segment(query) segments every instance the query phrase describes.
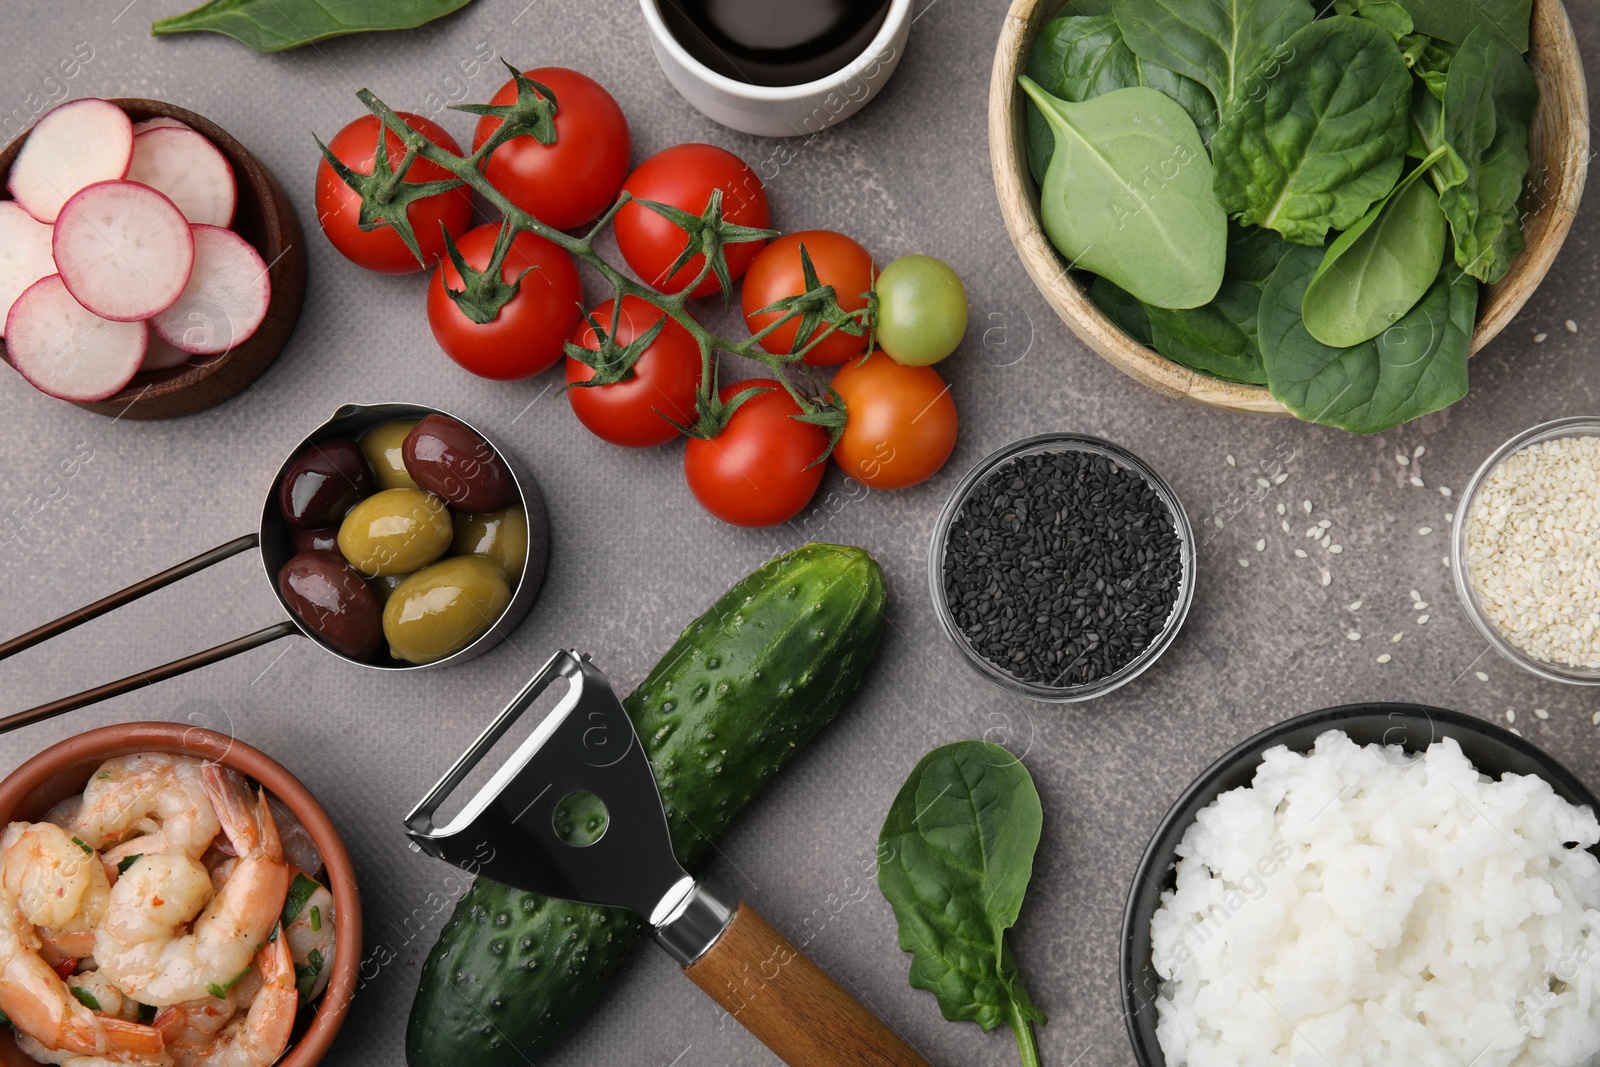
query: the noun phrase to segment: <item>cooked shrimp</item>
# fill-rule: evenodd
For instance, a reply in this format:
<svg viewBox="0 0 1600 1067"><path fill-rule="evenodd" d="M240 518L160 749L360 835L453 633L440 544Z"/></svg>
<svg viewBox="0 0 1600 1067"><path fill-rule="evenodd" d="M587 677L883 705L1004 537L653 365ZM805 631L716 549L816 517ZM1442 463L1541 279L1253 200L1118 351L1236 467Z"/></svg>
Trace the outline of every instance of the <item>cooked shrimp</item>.
<svg viewBox="0 0 1600 1067"><path fill-rule="evenodd" d="M262 948L255 965L262 984L254 995L244 1016L230 1021L218 1034L189 1042L187 1034L172 1046L171 1051L178 1067L268 1067L282 1056L290 1040L298 1005L295 971L285 939L281 937Z"/></svg>
<svg viewBox="0 0 1600 1067"><path fill-rule="evenodd" d="M65 980L74 997L102 1016L132 1022L137 1021L140 1007L137 1003L97 970L90 970L68 976Z"/></svg>
<svg viewBox="0 0 1600 1067"><path fill-rule="evenodd" d="M61 959L81 959L93 953L95 927L105 915L111 887L106 872L88 845L51 823L11 823L0 837L0 882L6 895L17 902L25 918L39 929L40 939Z"/></svg>
<svg viewBox="0 0 1600 1067"><path fill-rule="evenodd" d="M81 1056L74 1053L50 1050L24 1033L17 1032L16 1043L19 1050L39 1063L63 1065L61 1067L129 1067L134 1064L140 1067L172 1067L173 1059L163 1052L147 1056L128 1057L120 1055L109 1057L95 1055Z"/></svg>
<svg viewBox="0 0 1600 1067"><path fill-rule="evenodd" d="M0 1008L15 1027L49 1050L126 1060L136 1057L159 1057L164 1049L161 1037L153 1028L98 1015L78 1001L55 970L39 955L39 940L15 898L0 886Z"/></svg>
<svg viewBox="0 0 1600 1067"><path fill-rule="evenodd" d="M100 970L141 1003L168 1006L201 999L214 987L227 988L243 973L279 918L288 887L289 873L264 794L252 801L246 788L213 765L206 765L202 779L239 862L219 892L213 893L210 875L202 863L180 852L145 854L113 886L105 919L98 929L94 954ZM193 919L191 932L179 932Z"/></svg>
<svg viewBox="0 0 1600 1067"><path fill-rule="evenodd" d="M113 864L131 855L174 852L197 859L222 829L204 783L203 762L195 758L158 753L143 753L111 759L101 766L85 787L82 803L73 820L71 830L97 850L115 846L105 858ZM129 837L138 837L137 845Z"/></svg>
<svg viewBox="0 0 1600 1067"><path fill-rule="evenodd" d="M299 975L315 975L305 999L315 999L326 988L336 948L336 910L333 896L326 887L296 870L292 879L289 900L284 909L288 924L283 931ZM300 910L292 917L286 913L297 904ZM309 889L309 894L303 897L300 891Z"/></svg>

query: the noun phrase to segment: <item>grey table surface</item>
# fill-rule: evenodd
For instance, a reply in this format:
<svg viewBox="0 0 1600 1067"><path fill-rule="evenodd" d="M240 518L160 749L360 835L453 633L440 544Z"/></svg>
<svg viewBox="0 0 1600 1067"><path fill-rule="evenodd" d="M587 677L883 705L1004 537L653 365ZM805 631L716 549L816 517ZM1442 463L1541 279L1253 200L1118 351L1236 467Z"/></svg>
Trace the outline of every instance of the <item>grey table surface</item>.
<svg viewBox="0 0 1600 1067"><path fill-rule="evenodd" d="M777 553L814 538L867 546L885 566L891 591L887 642L858 700L768 791L723 843L713 874L751 899L939 1064L1013 1064L1011 1038L942 1020L931 995L909 989L890 910L870 877L877 829L904 775L934 745L982 735L1020 752L1043 794L1047 820L1031 892L1014 940L1020 968L1051 1021L1039 1036L1047 1064L1130 1064L1116 979L1121 908L1141 850L1167 806L1205 765L1248 734L1299 712L1350 701L1410 699L1506 720L1600 789L1596 691L1539 682L1498 659L1468 626L1442 562L1456 489L1497 444L1534 422L1600 410L1600 367L1594 356L1600 213L1583 212L1548 280L1502 336L1473 362L1471 396L1451 409L1376 438L1203 409L1153 394L1093 356L1053 315L1025 275L1001 224L992 188L984 116L990 65L1005 0L921 0L905 62L881 96L858 117L804 144L759 140L721 129L680 100L654 64L637 7L627 0L483 0L421 31L351 38L269 57L215 35L150 39L149 21L187 6L173 0L7 0L0 8L0 119L8 137L43 107L70 96L155 96L201 112L230 130L284 180L308 229L311 281L301 320L282 358L249 390L216 410L171 422L115 422L40 396L10 371L0 372L0 510L31 515L0 547L0 631L15 633L250 529L282 455L341 402L414 401L458 411L496 435L535 469L554 522L551 578L533 612L504 646L459 669L392 678L342 664L305 641L289 641L0 740L0 771L77 730L151 717L212 726L267 750L306 782L342 829L363 885L367 978L328 1064L396 1064L422 960L449 912L448 868L406 852L399 818L553 648L585 647L623 688L637 681L685 623L734 580ZM353 91L367 85L392 104L434 114L463 141L472 121L443 105L486 99L503 78L487 56L583 69L611 89L632 122L635 161L676 142L706 140L742 154L766 177L780 228L834 227L857 236L882 262L914 250L946 258L968 283L972 323L964 347L944 365L963 421L957 452L940 476L909 492L864 494L830 471L813 506L795 523L758 533L726 527L697 508L683 484L679 445L641 454L610 448L582 431L548 375L512 385L474 379L440 355L425 324L422 278L367 275L341 259L315 229L312 132L327 137L362 111ZM927 543L936 512L961 472L991 450L1023 435L1059 429L1093 432L1132 447L1168 477L1201 531L1198 593L1185 630L1155 671L1088 706L1040 706L1000 693L963 666L939 629L927 596ZM266 625L279 610L256 561L246 555L0 666L0 711L16 710ZM545 1063L712 1066L777 1062L676 974L666 955L645 948L589 1023ZM1588 0L1570 6L1591 71L1600 52L1600 11ZM94 456L63 489L45 480L56 462L83 448ZM1305 539L1307 525L1329 518L1338 556ZM1289 477L1260 490L1263 468ZM1430 604L1422 625L1408 591ZM69 79L58 65L88 55Z"/></svg>

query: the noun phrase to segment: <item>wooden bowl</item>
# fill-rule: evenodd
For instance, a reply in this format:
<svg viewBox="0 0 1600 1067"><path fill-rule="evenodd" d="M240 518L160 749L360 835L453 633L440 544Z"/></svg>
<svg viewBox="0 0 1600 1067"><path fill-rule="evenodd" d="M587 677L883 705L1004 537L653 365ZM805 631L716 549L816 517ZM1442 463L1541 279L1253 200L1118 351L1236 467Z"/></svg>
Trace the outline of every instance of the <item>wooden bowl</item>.
<svg viewBox="0 0 1600 1067"><path fill-rule="evenodd" d="M122 392L104 401L77 403L80 408L109 416L132 419L162 419L190 414L211 408L234 396L262 374L281 351L296 323L305 291L307 263L302 230L290 200L272 173L232 136L211 121L184 108L161 101L137 98L111 99L136 122L161 116L179 120L207 137L232 164L238 189L238 201L232 228L253 245L269 266L271 297L265 320L247 341L220 355L200 358L195 364L137 374ZM0 187L5 181L27 135L23 134L0 151ZM0 340L0 359L5 359L5 344Z"/></svg>
<svg viewBox="0 0 1600 1067"><path fill-rule="evenodd" d="M95 770L109 758L151 751L188 755L232 767L266 788L294 813L306 828L324 860L338 919L337 943L326 989L313 1006L311 1022L297 1024L297 1036L275 1067L309 1067L322 1061L347 1015L358 984L362 944L361 903L351 862L336 828L310 792L282 766L252 746L213 731L170 722L139 722L102 727L60 742L26 761L0 783L0 826L15 820L36 821L58 802L81 791ZM36 1067L35 1062L16 1047L10 1028L0 1028L0 1067Z"/></svg>
<svg viewBox="0 0 1600 1067"><path fill-rule="evenodd" d="M1226 382L1177 365L1125 334L1090 300L1083 276L1073 273L1042 231L1037 188L1027 167L1024 98L1016 79L1024 72L1036 33L1063 7L1062 0L1013 0L1001 31L993 65L989 101L989 137L992 168L1000 208L1010 236L1028 272L1053 309L1080 340L1124 373L1164 394L1223 409L1285 416L1289 412L1263 387ZM1534 0L1529 57L1542 93L1529 136L1532 164L1525 195L1525 247L1502 280L1484 290L1471 350L1475 354L1491 341L1525 304L1548 271L1576 216L1586 177L1590 138L1586 83L1572 27L1560 0Z"/></svg>

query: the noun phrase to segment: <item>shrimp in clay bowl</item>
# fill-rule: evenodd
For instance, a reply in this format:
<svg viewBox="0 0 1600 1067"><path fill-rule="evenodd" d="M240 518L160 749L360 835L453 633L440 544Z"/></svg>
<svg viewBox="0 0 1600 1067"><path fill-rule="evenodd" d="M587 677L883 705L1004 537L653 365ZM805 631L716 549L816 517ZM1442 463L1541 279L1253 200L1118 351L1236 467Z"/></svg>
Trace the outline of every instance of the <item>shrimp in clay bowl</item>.
<svg viewBox="0 0 1600 1067"><path fill-rule="evenodd" d="M308 1067L322 1060L349 1011L361 953L361 907L349 856L326 813L301 783L266 754L224 735L179 724L148 722L109 726L63 741L25 762L0 784L0 1006L11 1028L0 1030L0 1067L53 1063L82 1067L123 1064L175 1067Z"/></svg>

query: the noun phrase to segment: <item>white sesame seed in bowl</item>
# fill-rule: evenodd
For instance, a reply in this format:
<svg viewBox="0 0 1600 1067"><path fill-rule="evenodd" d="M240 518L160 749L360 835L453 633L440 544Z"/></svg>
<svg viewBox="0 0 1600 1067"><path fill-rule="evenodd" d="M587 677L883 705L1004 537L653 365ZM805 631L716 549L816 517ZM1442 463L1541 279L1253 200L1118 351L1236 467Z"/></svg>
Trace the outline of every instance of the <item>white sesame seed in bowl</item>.
<svg viewBox="0 0 1600 1067"><path fill-rule="evenodd" d="M1600 685L1600 417L1575 417L1541 424L1511 438L1484 462L1462 494L1463 505L1451 530L1451 567L1462 606L1484 639L1507 659L1541 678L1575 684Z"/></svg>

